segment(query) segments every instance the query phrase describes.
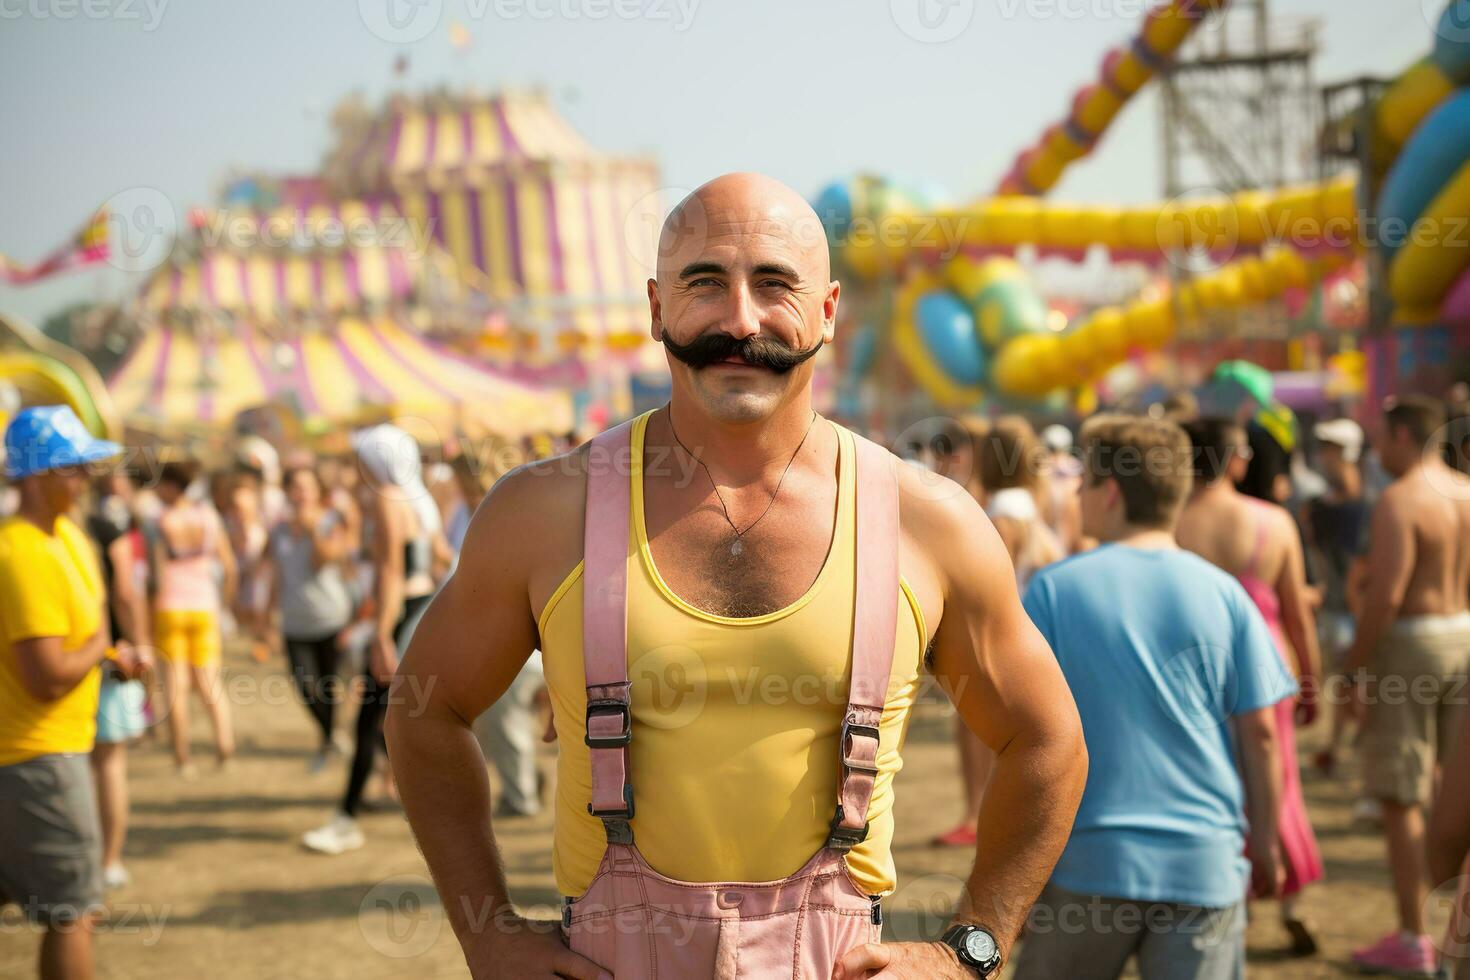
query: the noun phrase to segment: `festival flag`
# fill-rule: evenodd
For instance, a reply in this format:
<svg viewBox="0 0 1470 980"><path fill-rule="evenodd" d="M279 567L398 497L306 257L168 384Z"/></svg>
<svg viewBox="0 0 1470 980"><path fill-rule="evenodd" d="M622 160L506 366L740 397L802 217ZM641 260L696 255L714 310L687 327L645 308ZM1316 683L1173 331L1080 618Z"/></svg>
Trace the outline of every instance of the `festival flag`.
<svg viewBox="0 0 1470 980"><path fill-rule="evenodd" d="M105 207L98 210L72 239L38 264L26 267L0 253L0 281L10 285L26 285L49 277L60 272L105 261L109 256L109 212Z"/></svg>

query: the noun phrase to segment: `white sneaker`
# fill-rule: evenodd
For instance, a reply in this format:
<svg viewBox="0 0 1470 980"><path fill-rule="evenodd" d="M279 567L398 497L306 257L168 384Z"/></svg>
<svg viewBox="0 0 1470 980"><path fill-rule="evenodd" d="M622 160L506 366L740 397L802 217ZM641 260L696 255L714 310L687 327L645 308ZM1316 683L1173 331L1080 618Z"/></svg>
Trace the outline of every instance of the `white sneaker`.
<svg viewBox="0 0 1470 980"><path fill-rule="evenodd" d="M323 771L327 764L328 758L328 750L323 750L314 754L308 762L307 767L307 773L310 775L316 775Z"/></svg>
<svg viewBox="0 0 1470 980"><path fill-rule="evenodd" d="M121 865L111 865L104 867L102 873L104 890L114 890L126 887L132 882L129 872Z"/></svg>
<svg viewBox="0 0 1470 980"><path fill-rule="evenodd" d="M354 818L339 812L329 823L303 835L302 842L306 848L323 854L334 855L362 848L366 841Z"/></svg>

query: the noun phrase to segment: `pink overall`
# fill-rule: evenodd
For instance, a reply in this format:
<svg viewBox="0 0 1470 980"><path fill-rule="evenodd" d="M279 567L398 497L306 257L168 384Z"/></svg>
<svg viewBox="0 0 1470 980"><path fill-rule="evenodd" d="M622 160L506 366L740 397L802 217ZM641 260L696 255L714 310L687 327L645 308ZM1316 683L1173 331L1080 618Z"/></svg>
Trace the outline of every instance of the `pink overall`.
<svg viewBox="0 0 1470 980"><path fill-rule="evenodd" d="M646 864L633 839L634 792L629 769L629 746L633 732L627 660L626 603L630 494L627 464L630 425L622 425L597 437L601 460L612 460L589 473L584 538L584 662L587 690L586 740L591 761L592 813L603 821L608 843L597 872L583 897L565 899L562 922L570 947L625 980L644 978L829 977L838 958L852 947L879 940L881 930L880 897L865 895L848 874L844 854L867 835L866 815L876 779L879 729L893 656L898 591L898 497L891 456L875 444L856 438L857 566L851 680L843 727L840 794L825 845L791 876L772 882L682 882L663 876Z"/></svg>

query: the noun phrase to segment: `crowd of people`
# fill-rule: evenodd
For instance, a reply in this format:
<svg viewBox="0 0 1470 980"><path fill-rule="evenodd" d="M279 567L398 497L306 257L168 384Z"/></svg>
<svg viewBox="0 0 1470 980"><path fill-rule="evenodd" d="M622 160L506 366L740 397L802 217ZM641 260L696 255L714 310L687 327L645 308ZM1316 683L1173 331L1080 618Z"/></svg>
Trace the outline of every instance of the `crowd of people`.
<svg viewBox="0 0 1470 980"><path fill-rule="evenodd" d="M1233 418L1100 417L1084 423L1077 449L1070 429L1052 425L1039 437L1023 417L969 418L913 458L962 484L983 506L1009 557L1028 612L1058 657L1081 711L1093 773L1069 845L1038 908L1099 901L1149 907L1169 923L1200 907L1199 930L1239 930L1245 900L1226 901L1232 872L1249 860L1254 897L1275 896L1296 956L1318 951L1297 897L1324 874L1302 790L1295 731L1326 717L1328 744L1307 764L1340 779L1343 745L1355 744L1363 765L1359 819L1383 825L1400 919L1397 930L1355 956L1361 966L1432 973L1438 953L1422 918L1426 891L1464 854L1470 791L1445 760L1470 748L1456 718L1470 661L1470 481L1436 454L1418 452L1444 430L1444 408L1410 396L1387 410L1375 458L1358 423L1342 417L1314 425L1307 496L1289 480L1291 451L1270 453L1278 473L1248 481L1262 438ZM355 459L290 457L283 467L268 442L248 439L230 467L207 475L186 461L166 462L150 482L116 468L87 481L75 460L105 452L60 410L42 410L76 450L33 472L10 463L17 512L4 524L0 620L14 649L53 637L31 667L18 651L4 678L0 774L23 797L44 797L66 812L44 828L0 820L8 854L29 853L72 818L100 859L94 869L80 848L48 868L0 865L6 894L48 896L37 917L79 918L106 890L126 886L127 745L165 720L179 778L194 779L188 696L198 694L210 718L216 764L227 768L236 746L220 675L221 637L236 633L289 671L315 734L314 773L341 755L352 760L338 813L302 838L305 847L333 855L365 844L356 820L373 773L394 793L382 740L388 685L418 617L457 558L474 508L512 457L459 454L425 481L419 448L405 432L386 425L357 434ZM544 791L536 762L544 681L538 653L476 726L482 747L501 775L496 817L538 813ZM1141 943L1105 928L1106 940L1031 936L1021 960L1022 976L1074 975L1075 964L1138 955L1146 975L1173 976L1182 955L1175 930ZM992 754L962 723L957 727L961 820L934 844L974 846ZM1210 693L1167 689L1201 668L1233 677L1227 730L1180 720ZM1107 474L1098 446L1115 457L1166 450L1189 458L1185 469ZM1138 678L1138 652L1191 652L1203 623L1217 630L1209 659L1154 663ZM48 932L49 964L75 964L78 930ZM1179 697L1169 724L1150 730L1151 712L1128 701ZM1422 695L1376 699L1367 692L1392 675ZM1128 604L1089 592L1117 580L1130 583ZM26 418L12 427L12 460L22 457ZM101 666L93 675L58 657L62 649ZM337 717L342 704L357 708L350 741ZM1239 489L1248 485L1277 488L1272 500ZM1232 976L1233 963L1205 965L1211 976ZM1243 859L1231 833L1249 826ZM1228 943L1206 945L1211 955L1234 956ZM1176 853L1179 866L1161 869L1161 853ZM94 738L84 709L95 696Z"/></svg>
<svg viewBox="0 0 1470 980"><path fill-rule="evenodd" d="M1072 431L1052 425L1039 438L1025 418L969 418L905 449L909 458L961 482L983 505L1007 546L1029 611L1061 660L1082 711L1094 775L1071 839L1077 848L1096 800L1127 791L1108 821L1153 827L1145 862L1155 865L1170 836L1187 843L1201 794L1222 792L1234 779L1248 792L1253 778L1278 800L1269 819L1252 810L1246 856L1257 866L1269 849L1281 881L1255 884L1254 896L1277 895L1291 955L1314 956L1319 942L1299 911L1301 891L1325 875L1303 794L1296 731L1326 717L1327 745L1306 763L1324 778L1344 778L1338 759L1350 735L1361 762L1361 789L1354 820L1384 829L1399 927L1352 957L1359 968L1408 975L1433 975L1442 946L1426 933L1424 910L1428 889L1459 877L1470 830L1452 755L1470 753L1470 712L1463 712L1470 666L1470 425L1470 405L1454 397L1444 404L1418 395L1389 401L1371 448L1363 427L1345 416L1316 422L1306 434L1262 421L1262 413L1281 409L1244 398L1234 417L1203 417L1188 395L1152 406L1149 416L1085 420L1082 433L1114 454L1188 456L1188 468L1120 474L1072 447ZM1231 716L1270 706L1274 723L1237 733L1236 773L1221 772L1229 753L1189 766L1189 726L1167 725L1149 746L1145 711L1130 711L1121 703L1130 696L1168 697L1180 671L1207 667L1205 659L1151 664L1160 674L1130 688L1129 675L1145 652L1188 653L1218 582L1221 570L1233 579L1216 651L1274 649L1282 664L1208 664L1243 683L1270 679L1268 701L1243 687L1233 690ZM1091 890L1112 898L1155 902L1166 892L1209 906L1197 882L1228 871L1240 856L1222 852L1219 862L1148 895L1152 871L1129 876L1116 865ZM958 734L965 805L960 823L934 844L972 846L987 773L985 749L961 724ZM1119 487L1112 527L1089 490L1104 475ZM1265 739L1277 757L1270 780L1249 771L1251 746ZM1036 976L1069 975L1101 950L1082 944L1070 969L1052 959ZM1090 602L1085 589L1116 581L1130 583L1121 608L1117 592ZM1210 565L1178 556L1141 558L1137 550L1190 552ZM1071 872L1066 855L1051 886L1054 900ZM1190 622L1189 640L1158 618ZM1241 622L1241 593L1260 616ZM1239 644L1239 631L1262 627L1266 635ZM1425 822L1433 811L1438 843L1429 843ZM1193 835L1203 840L1217 829L1207 823Z"/></svg>
<svg viewBox="0 0 1470 980"><path fill-rule="evenodd" d="M1425 893L1463 873L1470 845L1470 475L1470 412L1407 394L1360 423L1337 417L1301 429L1282 407L1253 395L1215 417L1184 392L1140 414L1104 414L1037 433L1024 417L973 418L896 449L918 466L811 410L811 357L833 337L838 293L816 216L795 192L759 175L728 174L693 193L709 234L682 238L677 213L665 228L651 319L670 356L673 399L553 460L514 465L570 446L452 448L429 462L410 434L386 424L355 432L350 456L317 458L252 437L207 475L192 460L170 459L151 473L106 468L122 447L93 437L67 407L25 408L4 433L11 513L0 522L0 894L43 927L41 975L84 979L92 974L90 919L107 889L126 885L127 746L166 725L178 779L197 777L188 713L195 694L209 716L216 765L229 769L238 743L221 680L222 637L237 635L257 659L289 670L310 726L313 770L350 755L339 808L301 844L329 856L362 847L369 783L400 799L474 975L812 975L991 976L1010 959L1019 978L1118 977L1132 959L1145 979L1242 977L1247 902L1275 900L1294 955L1313 956L1320 943L1299 896L1326 877L1302 787L1297 732L1330 714L1331 735L1309 765L1336 779L1348 744L1357 756L1361 816L1382 826L1399 921L1351 957L1364 970L1427 977L1470 945L1470 914L1453 917L1447 943L1427 932ZM952 925L934 942L881 943L884 897L894 891L894 781L922 673L948 690L957 709L959 823L933 842L976 852ZM535 751L546 698L557 755L553 872L564 901L561 932L517 927L492 824L545 806ZM663 697L637 691L629 660L641 678L677 676L700 690L699 711L664 717ZM769 696L836 679L835 697ZM389 695L394 684L419 692L411 707ZM500 773L493 806L484 757ZM338 708L355 709L349 745Z"/></svg>
<svg viewBox="0 0 1470 980"><path fill-rule="evenodd" d="M261 663L278 663L288 673L317 738L308 771L319 772L336 757L351 758L340 809L324 826L303 833L304 847L334 855L365 843L354 819L375 773L386 796L395 792L381 732L388 685L417 617L454 561L470 513L500 473L531 453L547 454L554 441L465 443L425 481L419 446L407 432L387 424L362 430L349 457L280 452L259 436L243 438L234 457L208 469L186 458L135 469L115 463L123 447L92 437L68 407L25 409L6 431L6 473L12 487L0 533L0 629L12 654L0 660L0 893L48 929L41 949L43 976L86 977L90 971L89 917L108 892L131 883L123 858L129 818L127 748L144 738L168 745L180 780L198 779L189 715L190 697L196 694L209 717L216 768L229 771L237 743L221 669L223 643L234 637ZM500 768L507 791L504 812L535 813L542 797L535 776L535 675L530 671L523 695L487 714L485 750ZM344 705L357 711L351 739L337 718Z"/></svg>

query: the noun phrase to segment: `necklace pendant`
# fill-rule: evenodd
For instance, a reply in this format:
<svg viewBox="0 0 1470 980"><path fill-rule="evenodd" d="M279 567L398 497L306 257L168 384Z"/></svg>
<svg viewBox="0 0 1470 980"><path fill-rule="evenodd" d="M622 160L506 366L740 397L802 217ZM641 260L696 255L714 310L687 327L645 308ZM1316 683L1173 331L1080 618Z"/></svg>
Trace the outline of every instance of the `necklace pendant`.
<svg viewBox="0 0 1470 980"><path fill-rule="evenodd" d="M743 552L743 541L738 537L730 544L730 554L733 556L740 556Z"/></svg>

